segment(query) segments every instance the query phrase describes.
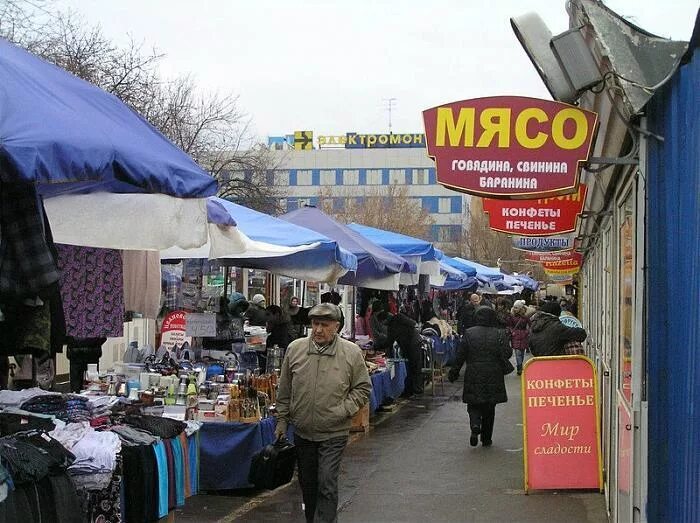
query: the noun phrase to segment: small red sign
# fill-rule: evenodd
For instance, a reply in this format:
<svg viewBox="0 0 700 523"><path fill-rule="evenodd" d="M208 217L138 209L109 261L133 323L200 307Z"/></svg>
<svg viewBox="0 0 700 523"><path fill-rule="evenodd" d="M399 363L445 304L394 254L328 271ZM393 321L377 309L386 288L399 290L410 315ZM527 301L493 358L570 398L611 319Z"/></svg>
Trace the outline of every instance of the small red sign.
<svg viewBox="0 0 700 523"><path fill-rule="evenodd" d="M580 184L577 192L569 195L532 200L506 200L483 198L483 210L489 214L489 228L502 232L524 236L545 236L571 232L575 231L577 217L582 211L586 196L586 184Z"/></svg>
<svg viewBox="0 0 700 523"><path fill-rule="evenodd" d="M561 102L525 97L503 96L472 99L450 103L425 110L423 114L428 154L436 163L437 181L446 187L477 196L501 198L530 198L571 193L578 184L581 163L588 159L597 123L597 114Z"/></svg>
<svg viewBox="0 0 700 523"><path fill-rule="evenodd" d="M186 335L186 320L187 312L182 310L169 313L164 319L161 329L161 345L172 350L175 346L182 347L184 342L192 343L192 337Z"/></svg>
<svg viewBox="0 0 700 523"><path fill-rule="evenodd" d="M593 362L584 356L562 356L530 359L524 366L522 386L525 475L525 490L554 489L602 489L602 475L599 420L596 376Z"/></svg>
<svg viewBox="0 0 700 523"><path fill-rule="evenodd" d="M527 260L536 262L541 263L555 261L559 261L571 258L574 253L573 249L566 250L553 252L540 252L526 251L525 258Z"/></svg>

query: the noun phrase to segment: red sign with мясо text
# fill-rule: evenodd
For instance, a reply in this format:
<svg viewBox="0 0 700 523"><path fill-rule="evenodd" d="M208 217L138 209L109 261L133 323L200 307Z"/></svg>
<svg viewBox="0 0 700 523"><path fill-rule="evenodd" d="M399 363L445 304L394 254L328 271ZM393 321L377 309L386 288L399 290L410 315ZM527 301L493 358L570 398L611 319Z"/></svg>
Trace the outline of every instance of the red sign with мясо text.
<svg viewBox="0 0 700 523"><path fill-rule="evenodd" d="M436 161L437 181L446 187L477 196L511 199L532 198L571 193L578 185L581 163L589 158L597 123L597 113L559 102L526 97L503 96L481 98L459 101L427 109L423 113L428 155Z"/></svg>
<svg viewBox="0 0 700 523"><path fill-rule="evenodd" d="M586 184L579 184L578 191L570 195L544 198L535 200L504 200L483 198L483 211L489 214L489 226L496 231L524 236L544 236L572 232L576 229L576 222L578 215L582 212L586 196Z"/></svg>
<svg viewBox="0 0 700 523"><path fill-rule="evenodd" d="M522 384L525 491L545 489L603 489L596 373L592 361L584 356L557 356L529 359L523 369Z"/></svg>

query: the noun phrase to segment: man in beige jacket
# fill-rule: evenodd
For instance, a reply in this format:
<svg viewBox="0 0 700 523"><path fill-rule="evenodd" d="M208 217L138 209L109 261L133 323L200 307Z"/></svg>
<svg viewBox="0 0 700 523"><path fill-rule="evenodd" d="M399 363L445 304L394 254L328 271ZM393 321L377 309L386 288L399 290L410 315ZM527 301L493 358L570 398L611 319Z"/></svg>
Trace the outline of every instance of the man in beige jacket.
<svg viewBox="0 0 700 523"><path fill-rule="evenodd" d="M347 443L352 418L369 399L371 384L361 349L353 343L343 339L337 333L341 313L337 305L322 303L310 309L311 333L309 337L295 340L288 346L282 366L277 397L278 420L275 432L278 438L286 434L288 422L294 425L294 442L297 450L299 479L301 485L307 523L329 523L337 521L338 489L338 477L342 454Z"/></svg>

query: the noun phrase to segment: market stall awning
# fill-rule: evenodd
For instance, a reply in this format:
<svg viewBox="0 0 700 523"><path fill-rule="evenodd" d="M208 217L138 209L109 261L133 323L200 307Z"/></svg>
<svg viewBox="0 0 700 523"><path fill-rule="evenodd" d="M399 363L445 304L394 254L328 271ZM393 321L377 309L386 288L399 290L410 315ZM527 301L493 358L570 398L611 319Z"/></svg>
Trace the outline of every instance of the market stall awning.
<svg viewBox="0 0 700 523"><path fill-rule="evenodd" d="M355 271L357 264L356 257L322 234L217 197L211 197L207 202L209 225L209 242L195 250L170 249L161 252L161 259L194 258L206 258L217 259L228 264L248 268L264 269L277 274L313 281L333 282L349 271Z"/></svg>
<svg viewBox="0 0 700 523"><path fill-rule="evenodd" d="M47 201L46 208L55 241L60 243L124 249L156 249L176 245L186 248L201 245L206 239L206 210L203 198L216 193L216 182L186 154L169 141L144 119L114 96L0 38L0 182L25 185Z"/></svg>
<svg viewBox="0 0 700 523"><path fill-rule="evenodd" d="M460 257L455 257L454 259L462 264L472 268L476 271L476 278L481 282L486 283L505 279L504 278L504 274L498 269L490 268L479 263L464 259Z"/></svg>
<svg viewBox="0 0 700 523"><path fill-rule="evenodd" d="M539 282L529 276L521 274L514 274L513 276L519 281L524 288L533 291L537 291L539 287Z"/></svg>
<svg viewBox="0 0 700 523"><path fill-rule="evenodd" d="M401 273L400 283L404 285L418 285L418 276L422 274L429 275L431 285L441 285L444 281L444 277L441 273L438 261L442 256L442 252L435 248L431 242L398 233L355 223L351 223L347 226L376 244L400 256L416 266L416 273Z"/></svg>
<svg viewBox="0 0 700 523"><path fill-rule="evenodd" d="M416 273L416 267L401 257L374 243L349 227L338 222L315 207L304 207L281 216L282 219L316 231L338 242L339 245L357 257L357 273L350 273L339 279L338 283L363 287L391 290L397 290L401 272Z"/></svg>
<svg viewBox="0 0 700 523"><path fill-rule="evenodd" d="M459 290L474 287L477 283L476 277L472 274L476 272L472 269L467 267L467 273L454 267L460 263L448 256L443 256L441 260L438 262L440 269L442 279L441 283L431 284L431 286L445 290Z"/></svg>
<svg viewBox="0 0 700 523"><path fill-rule="evenodd" d="M0 181L10 183L25 181L36 184L39 194L45 197L59 194L96 192L131 193L156 193L188 198L212 196L216 191L216 182L187 155L173 144L143 118L114 96L0 38L0 140Z"/></svg>

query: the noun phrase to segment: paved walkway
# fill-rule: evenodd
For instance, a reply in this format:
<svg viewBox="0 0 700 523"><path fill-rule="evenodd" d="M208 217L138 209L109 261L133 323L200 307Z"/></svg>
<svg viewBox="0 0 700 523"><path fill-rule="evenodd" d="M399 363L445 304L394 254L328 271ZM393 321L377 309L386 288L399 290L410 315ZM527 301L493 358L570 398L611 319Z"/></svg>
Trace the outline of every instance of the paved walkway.
<svg viewBox="0 0 700 523"><path fill-rule="evenodd" d="M396 412L380 416L368 435L355 436L344 457L340 481L340 523L361 522L498 522L507 521L547 523L566 522L607 522L603 494L584 492L551 492L525 495L523 489L522 436L519 378L515 373L506 377L510 402L497 407L492 448L470 447L466 410L461 402L461 382L445 385L445 395L433 398L429 393L422 398L405 401ZM187 509L177 514L176 521L304 522L299 486L296 480L287 486L252 498L248 492L233 497L201 496L188 500Z"/></svg>

